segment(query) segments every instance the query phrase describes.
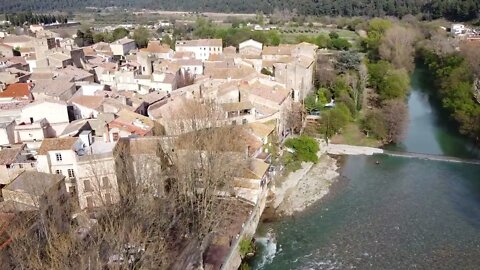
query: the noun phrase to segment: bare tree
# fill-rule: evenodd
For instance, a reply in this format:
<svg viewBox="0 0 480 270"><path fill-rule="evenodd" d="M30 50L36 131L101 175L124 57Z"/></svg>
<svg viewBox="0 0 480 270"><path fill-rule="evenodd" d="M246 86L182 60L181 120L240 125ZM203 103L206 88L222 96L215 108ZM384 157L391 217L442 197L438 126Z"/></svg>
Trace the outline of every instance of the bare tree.
<svg viewBox="0 0 480 270"><path fill-rule="evenodd" d="M435 53L440 55L444 55L456 52L456 48L458 47L458 39L452 38L448 36L448 34L443 31L437 30L435 30L431 35L430 39L426 42L425 46L428 48L432 49Z"/></svg>
<svg viewBox="0 0 480 270"><path fill-rule="evenodd" d="M474 75L478 78L480 78L480 45L475 42L470 42L466 41L468 42L462 42L460 45L460 51L461 53L469 64L471 69L472 70Z"/></svg>
<svg viewBox="0 0 480 270"><path fill-rule="evenodd" d="M382 110L383 116L385 124L387 131L387 136L385 140L388 143L399 143L404 136L407 125L408 112L407 108L405 104L402 100L389 100L383 103Z"/></svg>
<svg viewBox="0 0 480 270"><path fill-rule="evenodd" d="M334 82L336 78L336 73L334 69L334 65L332 60L328 57L330 56L318 54L317 59L315 73L315 81L317 86L327 86L325 87L331 86Z"/></svg>
<svg viewBox="0 0 480 270"><path fill-rule="evenodd" d="M233 181L249 164L246 146L239 142L242 126L226 126L208 106L209 102L186 108L183 120L184 125L190 123L187 132L178 137L156 137L134 140L121 140L115 151L116 169L120 200L114 204L104 203L97 208L75 214L75 222L59 228L55 221L59 214L72 217L72 211L37 211L22 228L10 231L13 240L7 251L12 259L12 264L22 269L185 269L192 266L201 265L202 255L221 222L234 214ZM102 182L102 173L93 174L94 181ZM94 189L99 198L104 198L102 191ZM58 200L52 200L48 205L55 205ZM188 115L197 117L192 119Z"/></svg>
<svg viewBox="0 0 480 270"><path fill-rule="evenodd" d="M397 68L404 68L408 70L413 70L414 50L414 45L419 35L416 29L403 27L403 26L396 25L387 30L379 48L380 57L389 61Z"/></svg>

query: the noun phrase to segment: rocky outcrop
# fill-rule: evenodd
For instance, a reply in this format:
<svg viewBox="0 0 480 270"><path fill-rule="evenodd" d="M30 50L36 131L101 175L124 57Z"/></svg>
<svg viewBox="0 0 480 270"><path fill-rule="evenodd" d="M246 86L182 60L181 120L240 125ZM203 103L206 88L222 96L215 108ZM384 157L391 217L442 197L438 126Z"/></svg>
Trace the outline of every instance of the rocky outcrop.
<svg viewBox="0 0 480 270"><path fill-rule="evenodd" d="M480 105L480 78L476 78L478 79L475 79L473 87L473 93L474 97L478 104L479 103Z"/></svg>

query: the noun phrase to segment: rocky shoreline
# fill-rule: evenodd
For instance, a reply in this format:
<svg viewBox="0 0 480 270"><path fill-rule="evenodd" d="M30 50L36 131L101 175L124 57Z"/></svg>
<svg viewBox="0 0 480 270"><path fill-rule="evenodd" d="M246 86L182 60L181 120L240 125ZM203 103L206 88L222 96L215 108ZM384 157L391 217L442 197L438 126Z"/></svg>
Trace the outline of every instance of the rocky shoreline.
<svg viewBox="0 0 480 270"><path fill-rule="evenodd" d="M336 182L340 175L338 171L340 168L339 159L331 156L322 151L318 152L319 160L316 164L310 163L303 163L301 168L295 172L290 173L282 183L275 188L275 199L272 206L275 210L275 215L284 216L293 215L294 213L302 211L328 194L331 188L332 184ZM321 150L326 148L321 146Z"/></svg>

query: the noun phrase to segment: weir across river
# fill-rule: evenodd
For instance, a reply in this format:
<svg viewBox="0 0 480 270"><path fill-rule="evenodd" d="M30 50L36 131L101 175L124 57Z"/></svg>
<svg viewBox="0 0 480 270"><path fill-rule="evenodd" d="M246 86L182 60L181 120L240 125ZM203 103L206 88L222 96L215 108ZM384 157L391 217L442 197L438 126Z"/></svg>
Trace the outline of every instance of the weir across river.
<svg viewBox="0 0 480 270"><path fill-rule="evenodd" d="M480 165L480 160L476 159L468 159L449 156L429 154L409 152L396 151L386 150L378 148L348 145L338 144L330 144L326 147L326 151L328 154L339 155L373 155L382 154L390 156L427 160L449 162L460 163Z"/></svg>

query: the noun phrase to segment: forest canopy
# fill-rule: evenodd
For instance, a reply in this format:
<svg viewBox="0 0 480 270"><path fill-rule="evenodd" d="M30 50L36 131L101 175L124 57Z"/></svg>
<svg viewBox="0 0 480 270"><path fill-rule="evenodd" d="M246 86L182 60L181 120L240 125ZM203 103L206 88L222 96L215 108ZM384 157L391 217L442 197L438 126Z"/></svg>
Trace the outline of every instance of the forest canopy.
<svg viewBox="0 0 480 270"><path fill-rule="evenodd" d="M253 13L259 11L270 15L275 9L286 10L295 10L300 15L360 16L394 16L401 17L408 14L423 14L425 19L433 19L441 17L456 21L463 21L477 18L480 7L480 1L476 0L355 0L340 0L336 1L326 0L214 0L194 1L138 0L134 1L126 0L86 0L82 1L66 0L52 0L48 1L38 0L24 0L20 1L1 1L0 10L7 12L31 11L76 10L88 7L102 8L112 6L124 8L138 8L191 11L236 12L244 12Z"/></svg>

